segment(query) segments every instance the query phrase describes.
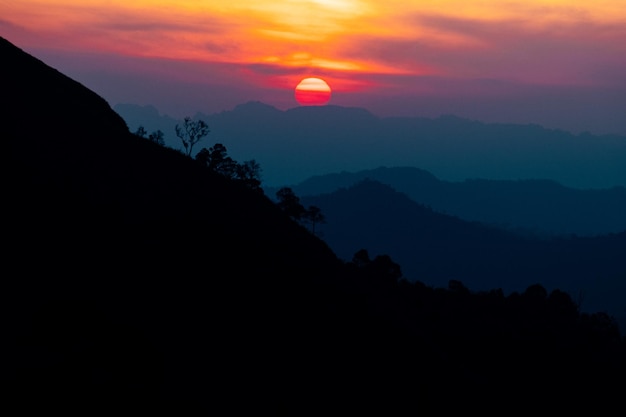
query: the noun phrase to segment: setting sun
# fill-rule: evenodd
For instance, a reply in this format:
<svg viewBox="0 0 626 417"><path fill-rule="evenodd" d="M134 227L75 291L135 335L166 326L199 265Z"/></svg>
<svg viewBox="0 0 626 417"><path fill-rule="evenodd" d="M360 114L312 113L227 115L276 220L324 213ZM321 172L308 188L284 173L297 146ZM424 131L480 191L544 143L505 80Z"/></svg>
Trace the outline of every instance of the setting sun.
<svg viewBox="0 0 626 417"><path fill-rule="evenodd" d="M295 87L295 98L300 105L323 105L327 104L331 97L331 93L332 91L329 85L323 80L319 78L305 78Z"/></svg>

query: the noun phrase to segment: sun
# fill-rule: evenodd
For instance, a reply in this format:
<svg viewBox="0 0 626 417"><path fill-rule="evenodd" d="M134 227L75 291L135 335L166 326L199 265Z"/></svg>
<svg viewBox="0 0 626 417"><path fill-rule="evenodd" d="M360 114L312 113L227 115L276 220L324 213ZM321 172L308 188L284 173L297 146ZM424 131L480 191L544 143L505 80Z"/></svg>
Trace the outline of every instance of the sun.
<svg viewBox="0 0 626 417"><path fill-rule="evenodd" d="M323 79L317 78L305 78L295 87L295 98L300 105L307 106L319 106L327 104L330 100L332 91L330 87Z"/></svg>

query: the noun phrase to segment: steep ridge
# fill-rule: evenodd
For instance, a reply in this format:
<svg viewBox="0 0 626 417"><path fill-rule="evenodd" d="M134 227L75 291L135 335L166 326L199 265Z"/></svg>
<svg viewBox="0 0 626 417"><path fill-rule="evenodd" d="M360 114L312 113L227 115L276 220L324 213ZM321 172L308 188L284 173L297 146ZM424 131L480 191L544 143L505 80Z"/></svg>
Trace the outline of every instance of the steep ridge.
<svg viewBox="0 0 626 417"><path fill-rule="evenodd" d="M15 398L29 407L117 407L127 404L158 409L173 400L174 407L213 408L232 402L242 389L261 411L278 401L255 389L272 369L280 375L288 369L275 363L303 354L304 329L316 334L308 320L325 323L329 314L321 304L310 304L322 292L331 295L339 262L325 244L285 216L266 197L212 173L179 153L131 135L120 117L97 95L3 40L0 44L4 136L10 141L11 179L5 192L5 215L11 224L4 236L7 276L2 306L4 331L7 339L3 378L8 378ZM234 414L251 406L243 403L232 405ZM273 390L289 389L280 377ZM25 396L41 396L37 404ZM238 380L238 374L247 374L246 380ZM215 402L205 406L207 395Z"/></svg>

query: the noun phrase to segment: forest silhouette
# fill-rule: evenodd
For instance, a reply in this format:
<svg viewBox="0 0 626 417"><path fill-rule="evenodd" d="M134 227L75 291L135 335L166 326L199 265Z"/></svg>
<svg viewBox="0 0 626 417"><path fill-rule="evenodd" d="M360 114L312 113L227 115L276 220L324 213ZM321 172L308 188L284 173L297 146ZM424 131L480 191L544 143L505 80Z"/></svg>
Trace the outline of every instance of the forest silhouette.
<svg viewBox="0 0 626 417"><path fill-rule="evenodd" d="M11 169L6 194L5 270L2 309L3 331L2 378L7 407L18 407L24 413L60 410L66 413L96 414L117 412L238 415L319 415L323 414L448 415L453 412L505 413L536 410L562 412L589 410L602 415L622 403L626 365L626 345L613 318L603 313L581 313L576 301L561 290L548 291L539 283L507 296L499 289L476 292L451 279L446 289L404 279L400 265L387 255L358 250L349 262L339 260L327 245L255 187L209 168L211 156L226 155L213 147L204 163L129 131L124 121L98 95L0 38L3 135L9 142Z"/></svg>

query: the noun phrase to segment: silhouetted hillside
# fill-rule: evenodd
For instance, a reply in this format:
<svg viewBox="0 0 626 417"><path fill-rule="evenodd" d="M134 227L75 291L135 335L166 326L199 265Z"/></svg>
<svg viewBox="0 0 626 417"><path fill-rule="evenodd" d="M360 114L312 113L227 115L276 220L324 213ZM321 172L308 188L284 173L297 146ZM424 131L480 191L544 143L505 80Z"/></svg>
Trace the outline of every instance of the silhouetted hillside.
<svg viewBox="0 0 626 417"><path fill-rule="evenodd" d="M286 215L264 195L218 175L184 155L128 133L123 123L100 97L0 39L0 81L7 109L0 114L10 146L11 176L5 197L5 257L1 309L3 408L35 415L54 410L84 415L124 413L186 415L321 415L326 413L393 415L449 415L460 411L501 412L501 402L526 411L537 409L580 410L587 405L599 415L621 402L619 377L626 371L624 342L610 316L580 313L568 295L535 286L507 298L499 291L477 295L453 280L446 291L398 280L399 268L386 256L370 259L362 253L357 262L341 263L326 245ZM530 387L525 383L515 390L509 388L529 378L538 380ZM31 115L43 113L40 125ZM579 399L572 408L566 400Z"/></svg>
<svg viewBox="0 0 626 417"><path fill-rule="evenodd" d="M257 101L240 105L232 110L210 115L196 114L211 126L214 140L225 145L237 160L256 159L264 168L264 182L271 187L298 183L312 176L343 171L358 171L383 166L410 166L425 169L448 181L461 181L468 178L501 179L549 179L574 188L609 188L617 185L626 186L626 136L596 136L588 134L575 135L562 131L546 129L538 125L487 124L451 116L443 116L435 119L402 117L394 118L379 118L363 109L336 106L300 107L282 111ZM131 112L132 105L115 107L134 130L140 125L152 132L163 119L148 115L139 119ZM169 138L171 146L181 147L173 133Z"/></svg>
<svg viewBox="0 0 626 417"><path fill-rule="evenodd" d="M324 307L307 309L302 286L311 294L334 292L328 286L339 263L327 246L282 214L269 199L212 173L177 152L131 135L120 117L99 96L2 40L0 78L2 82L4 134L9 141L11 172L5 215L12 225L4 235L11 274L4 292L3 319L9 319L7 353L11 360L4 377L13 377L14 389L24 388L22 395L41 396L39 407L49 401L60 406L76 403L97 405L111 395L111 407L125 398L136 405L143 404L142 392L153 400L176 399L197 408L202 402L202 390L225 401L246 384L257 385L278 357L293 355L276 341L289 336L296 356L308 315L324 322ZM126 335L134 332L143 342L128 349L154 350L157 357L148 367L163 380L150 381L151 374L133 376L135 356L106 359L109 342L125 356ZM124 363L110 370L108 361ZM248 375L247 381L237 381L240 373Z"/></svg>
<svg viewBox="0 0 626 417"><path fill-rule="evenodd" d="M478 179L455 182L441 181L430 173L417 168L403 167L389 168L382 167L375 169L351 173L344 171L340 173L312 177L299 184L290 186L297 195L304 196L330 193L341 187L349 187L365 179L372 179L388 185L419 203L430 207L434 210L456 216L466 220L476 221L524 234L535 234L541 236L568 235L574 234L588 236L626 231L626 187L616 187L609 189L589 189L583 190L568 188L549 180L531 180L503 181ZM266 187L268 196L273 196L278 188Z"/></svg>

